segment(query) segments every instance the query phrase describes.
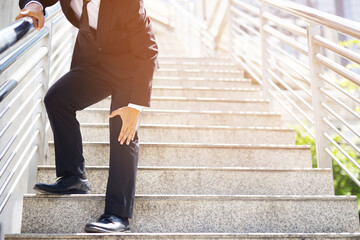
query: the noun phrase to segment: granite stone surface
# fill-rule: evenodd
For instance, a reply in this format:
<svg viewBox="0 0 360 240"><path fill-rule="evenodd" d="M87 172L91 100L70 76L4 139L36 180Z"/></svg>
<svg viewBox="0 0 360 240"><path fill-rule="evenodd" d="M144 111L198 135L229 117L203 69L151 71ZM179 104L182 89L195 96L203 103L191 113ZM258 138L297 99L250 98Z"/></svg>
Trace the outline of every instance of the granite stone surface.
<svg viewBox="0 0 360 240"><path fill-rule="evenodd" d="M154 77L153 81L153 85L156 86L173 86L194 87L194 86L201 87L237 87L235 88L244 87L253 87L252 83L251 85L251 80L247 79L235 78L214 78L194 77Z"/></svg>
<svg viewBox="0 0 360 240"><path fill-rule="evenodd" d="M141 120L141 124L167 124L194 125L192 124L207 126L240 126L244 127L248 126L271 127L281 127L281 117L279 114L263 112L231 112L209 111L190 111L160 110L144 109ZM109 123L109 109L105 108L98 109L96 108L90 108L77 112L77 118L80 123Z"/></svg>
<svg viewBox="0 0 360 240"><path fill-rule="evenodd" d="M330 169L289 169L251 168L223 168L193 167L139 167L137 176L136 189L136 194L184 194L186 195L195 194L238 195L334 195L334 189L332 179L332 174ZM109 168L107 167L87 167L86 172L91 185L91 193L98 194L105 194ZM55 167L47 166L39 166L37 182L51 183L55 181Z"/></svg>
<svg viewBox="0 0 360 240"><path fill-rule="evenodd" d="M221 240L262 240L266 239L277 240L286 240L290 239L303 240L330 240L345 239L350 240L360 239L360 233L284 233L214 233L126 233L104 234L97 234L77 233L75 234L15 234L6 236L6 240L21 240L25 239L32 240L38 240L36 239L47 240L73 239L80 240L96 239L115 240L125 240L129 239L133 240L137 239L140 240L151 240L155 239L164 240L180 239L185 240L208 240L212 239Z"/></svg>
<svg viewBox="0 0 360 240"><path fill-rule="evenodd" d="M295 144L295 131L291 129L267 127L235 127L213 126L180 125L148 125L142 124L138 130L138 134L140 142L146 142L187 143L212 143L235 144ZM89 124L81 124L82 141L101 141L99 142L109 141L109 124L105 123L102 124L93 123Z"/></svg>
<svg viewBox="0 0 360 240"><path fill-rule="evenodd" d="M312 168L311 158L311 154L309 146L282 145L276 145L224 144L189 144L185 143L181 144L171 143L140 143L139 160L139 166L183 166L216 167L262 167L295 168ZM109 159L109 143L103 142L95 143L85 142L83 145L83 152L87 166L107 166ZM47 164L54 164L54 145L50 142L48 151Z"/></svg>
<svg viewBox="0 0 360 240"><path fill-rule="evenodd" d="M359 220L356 197L342 196L271 196L264 195L258 196L221 196L215 195L207 196L187 195L137 195L135 199L134 216L131 221L132 231L149 233L164 232L182 232L193 233L202 232L235 233L314 233L359 232ZM86 223L94 220L103 213L104 205L104 195L77 195L63 196L41 195L25 195L22 228L22 233L73 233L82 232Z"/></svg>
<svg viewBox="0 0 360 240"><path fill-rule="evenodd" d="M152 97L151 104L151 109L162 109L185 110L194 110L198 111L205 110L213 110L217 111L221 110L228 111L228 110L235 111L254 111L252 110L261 111L269 111L269 101L265 100L243 99L245 100L234 100L210 98L195 98L173 97ZM109 108L111 99L107 98L91 106L93 107L98 108Z"/></svg>
<svg viewBox="0 0 360 240"><path fill-rule="evenodd" d="M204 77L232 77L243 78L244 76L244 71L242 70L232 70L212 69L187 69L181 70L174 68L161 68L153 74L155 75L153 76L176 76L195 77L199 76Z"/></svg>

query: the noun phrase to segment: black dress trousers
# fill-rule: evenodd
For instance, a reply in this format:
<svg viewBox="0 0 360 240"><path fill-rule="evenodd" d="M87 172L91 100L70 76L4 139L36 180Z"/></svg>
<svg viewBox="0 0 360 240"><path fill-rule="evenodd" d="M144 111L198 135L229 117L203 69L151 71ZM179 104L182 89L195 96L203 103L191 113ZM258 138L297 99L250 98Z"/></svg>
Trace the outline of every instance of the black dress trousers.
<svg viewBox="0 0 360 240"><path fill-rule="evenodd" d="M126 73L123 78L116 76L107 71L105 67L98 61L97 55L99 50L96 46L96 34L88 28L80 28L76 41L76 45L86 46L86 61L82 64L72 67L70 71L63 76L51 86L46 95L44 100L54 137L56 170L57 177L72 175L76 175L81 177L85 177L85 167L82 146L82 140L79 123L76 118L76 112L85 108L111 95L111 104L110 111L112 111L128 105L132 89L132 81L131 74ZM110 129L110 152L109 175L107 186L105 204L105 212L123 217L132 217L135 192L135 184L137 171L139 147L137 131L134 138L129 145L124 144L120 145L118 138L122 124L121 116L119 116L109 119Z"/></svg>

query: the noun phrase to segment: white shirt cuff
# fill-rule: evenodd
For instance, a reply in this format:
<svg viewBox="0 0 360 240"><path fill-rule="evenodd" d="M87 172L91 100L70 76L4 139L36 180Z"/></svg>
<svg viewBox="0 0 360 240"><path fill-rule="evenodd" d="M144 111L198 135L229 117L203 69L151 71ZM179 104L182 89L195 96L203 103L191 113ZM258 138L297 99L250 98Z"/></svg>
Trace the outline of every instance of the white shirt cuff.
<svg viewBox="0 0 360 240"><path fill-rule="evenodd" d="M40 5L43 11L43 6L40 2L36 1L31 1L27 3L24 7L24 8L31 3L36 3Z"/></svg>
<svg viewBox="0 0 360 240"><path fill-rule="evenodd" d="M129 107L139 110L141 113L142 111L144 107L144 106L137 105L135 104L129 103L128 106Z"/></svg>

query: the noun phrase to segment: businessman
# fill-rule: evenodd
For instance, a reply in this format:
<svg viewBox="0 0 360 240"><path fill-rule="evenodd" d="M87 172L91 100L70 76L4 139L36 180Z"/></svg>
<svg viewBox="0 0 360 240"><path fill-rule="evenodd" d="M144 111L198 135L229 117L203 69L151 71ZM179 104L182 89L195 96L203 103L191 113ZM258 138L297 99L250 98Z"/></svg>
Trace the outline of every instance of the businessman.
<svg viewBox="0 0 360 240"><path fill-rule="evenodd" d="M137 132L143 107L149 107L151 94L153 73L158 67L157 57L158 49L149 19L144 8L143 0L60 0L62 11L70 23L79 29L73 53L70 71L60 78L48 91L44 99L46 109L54 137L56 172L58 179L54 184L38 183L33 187L37 191L50 194L85 194L90 192L90 186L86 177L79 124L76 118L76 112L85 108L111 95L111 103L109 120L110 124L110 152L109 175L106 192L104 212L97 221L86 224L85 231L90 232L121 232L130 230L129 220L133 215L133 210L139 146ZM54 4L59 0L19 0L19 5L21 10L16 19L26 16L32 17L35 29L40 30L44 25L45 8Z"/></svg>

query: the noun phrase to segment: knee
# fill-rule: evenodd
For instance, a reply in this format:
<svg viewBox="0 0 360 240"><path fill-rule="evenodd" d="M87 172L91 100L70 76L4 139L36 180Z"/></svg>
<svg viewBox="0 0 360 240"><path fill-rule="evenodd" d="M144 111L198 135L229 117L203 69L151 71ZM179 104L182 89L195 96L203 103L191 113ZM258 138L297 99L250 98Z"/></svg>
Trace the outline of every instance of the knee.
<svg viewBox="0 0 360 240"><path fill-rule="evenodd" d="M58 98L51 89L49 89L44 98L44 102L45 106L48 111L54 108L58 103Z"/></svg>

